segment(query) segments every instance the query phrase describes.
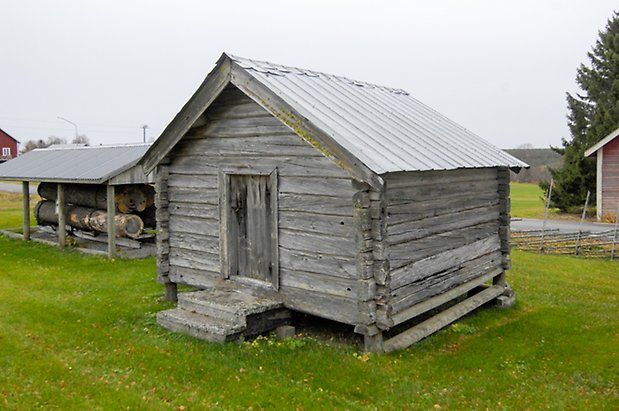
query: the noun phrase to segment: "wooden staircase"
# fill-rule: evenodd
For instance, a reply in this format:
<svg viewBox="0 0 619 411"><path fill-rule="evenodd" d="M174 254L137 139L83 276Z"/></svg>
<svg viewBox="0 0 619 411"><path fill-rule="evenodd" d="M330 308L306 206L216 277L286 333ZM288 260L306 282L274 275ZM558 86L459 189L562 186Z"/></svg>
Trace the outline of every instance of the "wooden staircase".
<svg viewBox="0 0 619 411"><path fill-rule="evenodd" d="M265 298L257 297L232 288L211 288L199 291L179 293L177 308L159 312L157 316L157 322L165 328L171 331L184 333L197 338L213 342L223 342L235 340L241 337L254 335L271 330L290 321L291 314L280 302Z"/></svg>

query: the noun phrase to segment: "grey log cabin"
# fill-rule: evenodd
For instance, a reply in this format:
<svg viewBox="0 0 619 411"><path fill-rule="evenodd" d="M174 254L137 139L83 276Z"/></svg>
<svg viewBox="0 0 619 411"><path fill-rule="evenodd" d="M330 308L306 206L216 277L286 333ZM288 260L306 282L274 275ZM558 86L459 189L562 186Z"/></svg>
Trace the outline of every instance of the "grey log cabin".
<svg viewBox="0 0 619 411"><path fill-rule="evenodd" d="M178 307L158 314L161 325L213 341L224 341L264 330L287 321L290 309L353 325L356 332L364 335L366 350L389 351L408 346L485 303L506 293L505 270L509 268L509 170L528 166L412 98L407 92L328 74L222 54L214 69L141 160L147 172L156 169L158 241L158 280L165 285L168 298L177 299L176 284L186 284L204 291L178 293ZM427 320L407 327L428 311L434 314Z"/></svg>

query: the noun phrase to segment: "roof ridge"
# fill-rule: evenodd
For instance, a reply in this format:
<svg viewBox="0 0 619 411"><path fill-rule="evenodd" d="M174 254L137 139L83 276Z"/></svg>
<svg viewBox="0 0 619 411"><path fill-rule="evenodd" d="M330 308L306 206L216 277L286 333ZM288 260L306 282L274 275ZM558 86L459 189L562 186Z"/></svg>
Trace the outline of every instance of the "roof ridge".
<svg viewBox="0 0 619 411"><path fill-rule="evenodd" d="M36 148L31 151L41 151L46 150L51 151L58 150L56 151L65 150L79 150L90 149L113 148L124 148L139 147L143 146L146 147L151 145L153 143L129 143L125 144L111 144L89 145L61 144L53 145L43 148Z"/></svg>
<svg viewBox="0 0 619 411"><path fill-rule="evenodd" d="M231 59L239 64L244 68L274 75L284 76L288 73L300 75L307 75L310 77L319 77L334 78L338 80L343 81L356 86L365 86L380 89L394 94L411 95L407 91L400 88L390 87L364 81L352 79L347 77L314 70L274 63L268 61L251 59L235 55L228 53L224 53ZM267 67L256 67L253 65L263 65ZM278 70L276 72L270 70Z"/></svg>

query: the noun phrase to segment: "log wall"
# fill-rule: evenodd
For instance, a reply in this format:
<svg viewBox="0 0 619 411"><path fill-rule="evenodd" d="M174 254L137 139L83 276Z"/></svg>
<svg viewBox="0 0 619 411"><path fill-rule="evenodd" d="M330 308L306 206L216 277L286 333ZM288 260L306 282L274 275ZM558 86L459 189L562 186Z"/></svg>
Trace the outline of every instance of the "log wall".
<svg viewBox="0 0 619 411"><path fill-rule="evenodd" d="M169 234L168 247L161 246L161 253L167 252L169 280L203 288L221 281L218 176L221 169L233 168L249 173L253 170L268 171L277 167L278 187L279 294L290 308L350 324L366 324L371 323L374 279L361 277L358 270L353 197L358 190L353 187L349 176L320 152L235 88L229 87L220 95L203 116L170 153L170 165L166 168Z"/></svg>
<svg viewBox="0 0 619 411"><path fill-rule="evenodd" d="M483 169L405 173L393 173L385 176L386 189L383 199L377 193L374 197L377 217L384 208L386 227L380 227L380 219L376 223L375 231L385 238L380 247L375 247L375 256L378 264L375 270L378 285L377 315L379 328L387 329L408 319L407 312L420 313L410 308L431 298L463 284L484 276L491 278L502 275L504 265L508 262L504 255L508 254L509 200L509 171L495 168ZM507 174L507 187L504 183L505 178ZM500 226L505 232L502 236Z"/></svg>

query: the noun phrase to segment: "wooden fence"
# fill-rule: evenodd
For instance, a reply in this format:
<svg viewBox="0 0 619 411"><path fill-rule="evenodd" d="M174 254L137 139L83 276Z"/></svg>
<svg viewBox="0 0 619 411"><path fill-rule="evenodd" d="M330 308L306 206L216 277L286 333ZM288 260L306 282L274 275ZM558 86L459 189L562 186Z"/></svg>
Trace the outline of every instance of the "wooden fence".
<svg viewBox="0 0 619 411"><path fill-rule="evenodd" d="M604 257L614 259L617 255L617 227L615 229L597 233L585 232L577 232L563 233L556 230L514 231L511 234L511 242L512 246L518 249L543 253L581 255L589 257Z"/></svg>

